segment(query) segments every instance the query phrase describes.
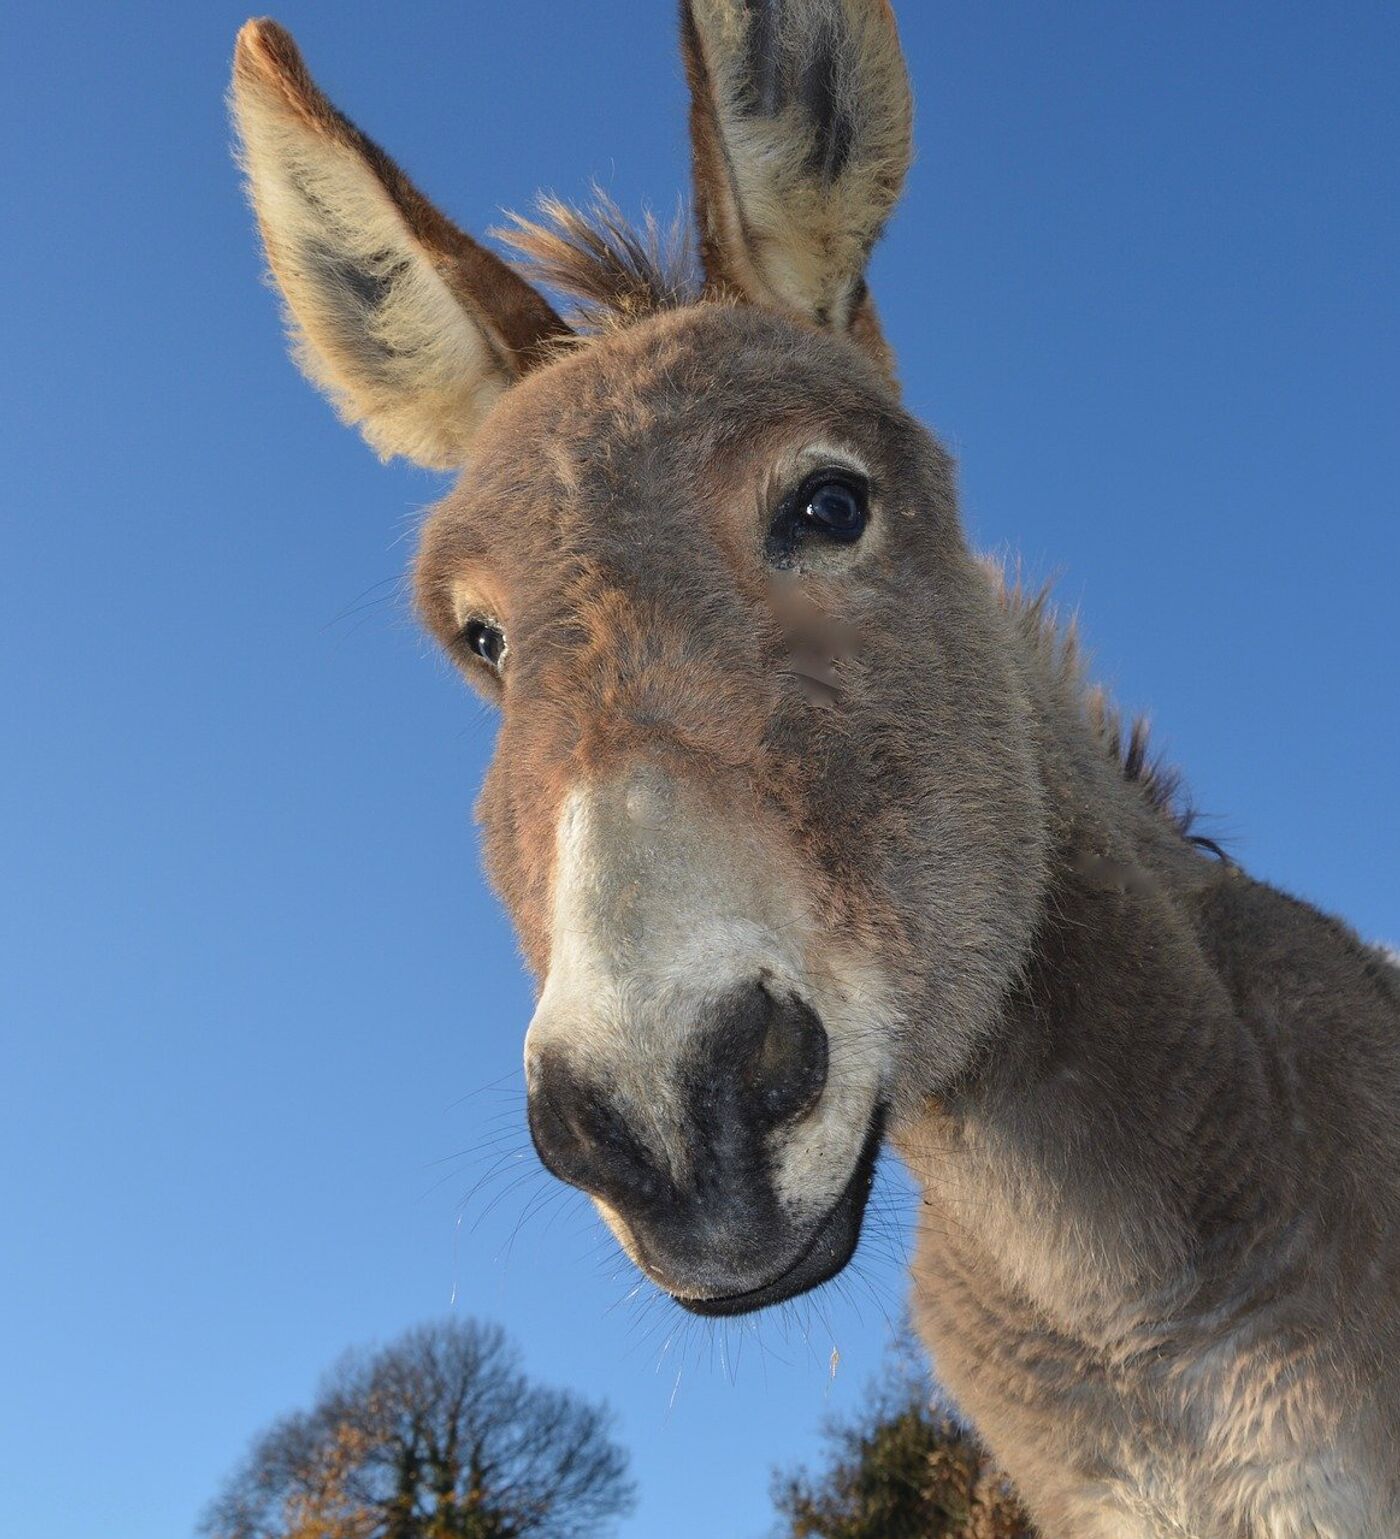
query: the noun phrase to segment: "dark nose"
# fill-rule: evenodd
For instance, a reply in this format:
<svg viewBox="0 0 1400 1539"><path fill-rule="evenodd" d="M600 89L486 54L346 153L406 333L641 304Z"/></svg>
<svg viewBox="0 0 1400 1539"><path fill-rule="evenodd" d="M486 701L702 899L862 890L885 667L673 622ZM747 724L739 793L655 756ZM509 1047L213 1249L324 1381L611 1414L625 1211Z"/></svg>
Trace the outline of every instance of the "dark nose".
<svg viewBox="0 0 1400 1539"><path fill-rule="evenodd" d="M821 1097L828 1073L828 1037L815 1011L797 996L776 994L760 981L727 995L709 1020L696 1023L693 1049L662 1070L673 1082L657 1086L658 1099L672 1106L692 1165L687 1186L724 1185L726 1164L742 1161L768 1133L807 1114ZM529 1076L529 1121L532 1138L544 1165L561 1179L626 1210L654 1207L683 1200L671 1177L646 1147L623 1107L615 1102L606 1083L588 1081L558 1050L544 1049L536 1057ZM638 1041L635 1051L646 1052L646 1042Z"/></svg>

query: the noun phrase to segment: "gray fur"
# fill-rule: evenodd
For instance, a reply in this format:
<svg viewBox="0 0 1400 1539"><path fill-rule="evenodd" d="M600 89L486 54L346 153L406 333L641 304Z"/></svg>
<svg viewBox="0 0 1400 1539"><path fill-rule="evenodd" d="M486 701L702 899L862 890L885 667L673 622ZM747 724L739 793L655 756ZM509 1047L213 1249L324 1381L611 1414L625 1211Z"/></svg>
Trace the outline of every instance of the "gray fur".
<svg viewBox="0 0 1400 1539"><path fill-rule="evenodd" d="M923 1188L913 1310L940 1377L1014 1480L1048 1539L1386 1539L1400 1535L1400 968L1337 921L1254 880L1192 835L1166 775L1078 672L1072 637L970 553L960 526L950 457L901 407L862 272L908 164L909 92L885 0L688 0L681 15L693 104L703 286L667 280L646 239L569 214L519 240L547 274L611 316L570 343L550 306L433 209L317 91L287 34L268 22L243 29L235 89L255 201L310 367L384 449L468 468L424 526L416 583L423 618L474 684L503 707L497 754L479 803L487 861L543 988L537 1026L548 1076L573 1075L590 1043L597 1063L575 1152L645 1103L611 1149L692 1185L661 1217L681 1230L658 1269L637 1181L592 1189L624 1246L680 1299L713 1305L810 1285L823 1234L833 1268L847 1257L882 1127ZM744 1127L758 1096L729 1096L737 1159L716 1159L694 1033L717 1008L697 995L696 926L729 967L721 1003L757 969L824 1021L830 1072L801 1116ZM770 531L810 459L869 469L870 521L857 543L798 539L772 561ZM335 192L336 219L295 192L298 167ZM594 808L606 837L568 839L570 807ZM472 650L470 623L490 621L505 641L494 660ZM364 339L389 308L392 337Z"/></svg>
<svg viewBox="0 0 1400 1539"><path fill-rule="evenodd" d="M1343 925L1221 863L1164 840L1153 816L1104 776L1090 754L1081 716L1037 668L1032 717L1044 754L1058 839L1035 941L979 1069L902 1127L897 1141L924 1190L914 1282L914 1312L942 1380L973 1420L1049 1535L1250 1536L1254 1539L1380 1539L1400 1533L1400 1135L1400 977ZM1085 875L1084 850L1125 855L1144 877L1125 885Z"/></svg>

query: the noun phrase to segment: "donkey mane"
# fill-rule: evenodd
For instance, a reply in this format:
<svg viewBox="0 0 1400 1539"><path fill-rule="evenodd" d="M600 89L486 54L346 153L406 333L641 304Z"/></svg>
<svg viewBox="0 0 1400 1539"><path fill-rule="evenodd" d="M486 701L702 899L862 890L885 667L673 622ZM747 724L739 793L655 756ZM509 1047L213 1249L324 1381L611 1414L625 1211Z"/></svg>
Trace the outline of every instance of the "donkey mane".
<svg viewBox="0 0 1400 1539"><path fill-rule="evenodd" d="M1058 687L1077 700L1094 735L1125 781L1137 787L1151 809L1163 817L1180 836L1223 859L1229 858L1215 840L1194 831L1201 815L1187 793L1181 772L1152 750L1149 717L1140 713L1128 719L1104 686L1089 681L1085 675L1085 659L1079 636L1077 616L1064 619L1052 601L1052 582L1033 589L1027 586L1018 567L1013 572L997 557L984 557L982 563L1002 606L1012 617L1026 643Z"/></svg>

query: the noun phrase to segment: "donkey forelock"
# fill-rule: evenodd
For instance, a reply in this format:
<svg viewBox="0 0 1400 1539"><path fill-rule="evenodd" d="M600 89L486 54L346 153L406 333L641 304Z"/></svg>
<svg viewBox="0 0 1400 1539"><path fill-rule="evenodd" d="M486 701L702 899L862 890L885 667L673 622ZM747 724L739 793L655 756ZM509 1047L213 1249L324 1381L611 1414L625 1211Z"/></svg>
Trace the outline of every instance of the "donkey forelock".
<svg viewBox="0 0 1400 1539"><path fill-rule="evenodd" d="M705 298L705 281L688 221L680 213L665 227L649 212L640 226L633 225L605 192L596 188L592 206L585 210L548 195L538 200L539 220L512 214L510 224L494 232L519 254L521 275L574 303L569 315L576 341L674 309L692 305Z"/></svg>

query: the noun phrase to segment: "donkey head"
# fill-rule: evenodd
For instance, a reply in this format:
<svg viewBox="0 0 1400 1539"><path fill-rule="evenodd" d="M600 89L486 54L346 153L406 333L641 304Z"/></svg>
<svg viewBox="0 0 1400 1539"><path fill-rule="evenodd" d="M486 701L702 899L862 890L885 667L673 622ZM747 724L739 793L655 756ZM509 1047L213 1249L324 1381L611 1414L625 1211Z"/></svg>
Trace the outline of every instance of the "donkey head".
<svg viewBox="0 0 1400 1539"><path fill-rule="evenodd" d="M902 409L863 272L909 162L910 100L893 19L885 0L688 0L681 35L691 92L700 270L691 281L606 211L598 223L556 206L554 227L522 223L514 239L554 289L588 301L587 321L568 325L523 277L447 221L314 87L288 35L270 22L250 22L239 38L233 95L253 201L303 366L379 451L462 472L423 530L416 580L423 618L464 674L502 712L497 749L479 804L488 864L540 986L525 1048L531 1132L548 1168L590 1193L630 1256L681 1303L701 1313L738 1312L789 1297L834 1275L854 1251L882 1131L966 1071L1027 951L1040 900L1047 831L1026 697L996 593L962 541L948 456Z"/></svg>

